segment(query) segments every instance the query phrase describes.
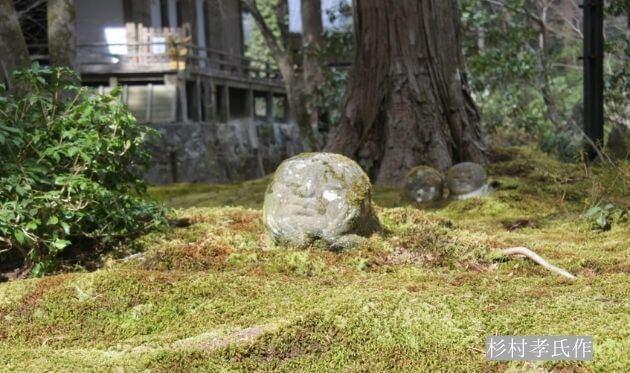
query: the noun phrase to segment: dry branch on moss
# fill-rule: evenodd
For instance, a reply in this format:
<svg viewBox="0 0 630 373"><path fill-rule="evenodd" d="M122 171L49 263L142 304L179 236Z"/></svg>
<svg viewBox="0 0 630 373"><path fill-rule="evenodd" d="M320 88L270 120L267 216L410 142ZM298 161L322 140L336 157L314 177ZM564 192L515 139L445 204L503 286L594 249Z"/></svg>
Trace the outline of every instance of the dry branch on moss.
<svg viewBox="0 0 630 373"><path fill-rule="evenodd" d="M539 255L533 251L527 248L523 247L514 247L501 250L500 249L500 253L505 256L514 256L521 255L526 257L550 271L557 274L562 276L571 280L576 280L576 277L567 271L561 268L555 266L551 264Z"/></svg>

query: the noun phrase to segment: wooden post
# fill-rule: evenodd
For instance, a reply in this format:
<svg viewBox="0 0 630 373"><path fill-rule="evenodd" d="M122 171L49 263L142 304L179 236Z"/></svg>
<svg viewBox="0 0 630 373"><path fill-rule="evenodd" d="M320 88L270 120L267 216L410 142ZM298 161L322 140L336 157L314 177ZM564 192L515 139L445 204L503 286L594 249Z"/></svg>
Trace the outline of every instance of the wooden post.
<svg viewBox="0 0 630 373"><path fill-rule="evenodd" d="M147 87L147 111L146 113L147 123L151 123L152 121L153 97L153 84L149 83Z"/></svg>
<svg viewBox="0 0 630 373"><path fill-rule="evenodd" d="M135 23L126 23L126 32L128 53L130 57L130 62L134 63L138 63L138 53L139 53L137 44L138 42L138 37L137 28Z"/></svg>
<svg viewBox="0 0 630 373"><path fill-rule="evenodd" d="M177 75L170 75L166 74L168 75L164 75L164 84L167 86L175 86L176 95L175 98L172 103L171 112L171 117L173 121L177 121L178 120L177 115L178 108L177 110L178 103L177 96L180 94L176 91L178 90L177 84L178 78L177 80Z"/></svg>
<svg viewBox="0 0 630 373"><path fill-rule="evenodd" d="M205 105L204 96L203 98L202 92L200 76L198 75L197 74L195 83L196 85L196 99L195 101L196 105L197 117L197 121L200 122L204 119L202 114L203 110L202 105Z"/></svg>
<svg viewBox="0 0 630 373"><path fill-rule="evenodd" d="M123 87L122 94L121 98L123 103L126 105L128 104L128 99L129 95L128 90L128 85L124 85Z"/></svg>
<svg viewBox="0 0 630 373"><path fill-rule="evenodd" d="M200 119L203 122L210 122L212 117L212 87L207 77L204 77L201 81L202 95L201 99L202 109L202 115Z"/></svg>
<svg viewBox="0 0 630 373"><path fill-rule="evenodd" d="M208 87L210 107L208 112L209 114L209 119L216 121L221 119L218 116L217 102L216 97L217 88L215 84L214 85L214 81L215 80L210 77L208 83Z"/></svg>
<svg viewBox="0 0 630 373"><path fill-rule="evenodd" d="M248 118L253 119L254 117L254 98L253 89L250 84L246 91L246 109L245 107L246 113Z"/></svg>
<svg viewBox="0 0 630 373"><path fill-rule="evenodd" d="M151 48L149 44L150 40L149 36L149 32L147 28L142 26L143 25L138 25L137 30L137 43L141 44L138 48L139 55L137 62L139 64L146 64Z"/></svg>
<svg viewBox="0 0 630 373"><path fill-rule="evenodd" d="M189 118L188 119L187 109L188 107L187 102L186 81L185 79L180 77L177 84L180 97L181 119L184 122L188 122Z"/></svg>
<svg viewBox="0 0 630 373"><path fill-rule="evenodd" d="M270 90L266 92L266 116L269 123L273 123L274 122L273 103L273 92Z"/></svg>
<svg viewBox="0 0 630 373"><path fill-rule="evenodd" d="M256 154L258 166L258 176L262 178L266 174L263 163L262 155L259 142L256 123L255 119L254 96L253 89L251 85L246 89L246 107L248 126L248 133L252 147Z"/></svg>
<svg viewBox="0 0 630 373"><path fill-rule="evenodd" d="M225 120L226 124L230 119L230 96L229 92L230 88L227 82L226 83L223 90L223 106Z"/></svg>
<svg viewBox="0 0 630 373"><path fill-rule="evenodd" d="M598 146L603 146L603 124L604 120L603 89L604 82L603 80L604 40L603 34L604 0L584 0L583 9L584 40L583 49L584 83L584 126L585 134ZM591 144L587 144L587 151L590 157L594 158L597 152Z"/></svg>

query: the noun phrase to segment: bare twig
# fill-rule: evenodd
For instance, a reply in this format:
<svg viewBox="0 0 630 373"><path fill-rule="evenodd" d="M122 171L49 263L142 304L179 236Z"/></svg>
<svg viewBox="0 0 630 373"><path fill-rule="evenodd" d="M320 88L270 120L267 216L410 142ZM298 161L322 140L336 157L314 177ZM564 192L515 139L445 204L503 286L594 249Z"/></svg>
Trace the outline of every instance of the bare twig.
<svg viewBox="0 0 630 373"><path fill-rule="evenodd" d="M508 10L518 14L524 15L528 17L533 21L539 25L539 26L544 27L544 23L542 19L538 16L529 10L525 7L513 7L506 3L498 0L482 0L489 4L497 6Z"/></svg>
<svg viewBox="0 0 630 373"><path fill-rule="evenodd" d="M22 18L23 16L27 14L32 10L38 7L43 4L46 0L40 0L33 2L31 5L21 11L17 12L18 18Z"/></svg>
<svg viewBox="0 0 630 373"><path fill-rule="evenodd" d="M587 141L597 154L598 158L603 162L608 162L611 166L615 166L614 161L605 153L603 149L590 138L585 132L581 126L580 126L572 120L568 120L568 123L572 126L578 131L585 141Z"/></svg>
<svg viewBox="0 0 630 373"><path fill-rule="evenodd" d="M500 253L505 256L509 256L522 255L526 257L545 268L552 272L562 276L571 280L576 280L576 277L567 271L561 268L555 266L546 261L546 260L531 250L527 248L523 247L514 247L500 250Z"/></svg>
<svg viewBox="0 0 630 373"><path fill-rule="evenodd" d="M563 68L581 71L583 70L583 66L569 64L563 63L552 63L550 66L553 68Z"/></svg>
<svg viewBox="0 0 630 373"><path fill-rule="evenodd" d="M562 16L561 17L569 27L577 36L580 39L584 39L584 37L580 27L579 28L579 24L574 23L574 20L567 18L569 17Z"/></svg>
<svg viewBox="0 0 630 373"><path fill-rule="evenodd" d="M473 347L469 347L469 349L475 352L481 353L484 354L487 352L478 348Z"/></svg>
<svg viewBox="0 0 630 373"><path fill-rule="evenodd" d="M551 27L546 20L542 18L538 15L531 11L528 6L518 7L511 6L511 5L499 0L482 0L491 5L497 6L505 9L516 14L520 14L525 16L538 25L542 29L548 30L557 34L558 31Z"/></svg>

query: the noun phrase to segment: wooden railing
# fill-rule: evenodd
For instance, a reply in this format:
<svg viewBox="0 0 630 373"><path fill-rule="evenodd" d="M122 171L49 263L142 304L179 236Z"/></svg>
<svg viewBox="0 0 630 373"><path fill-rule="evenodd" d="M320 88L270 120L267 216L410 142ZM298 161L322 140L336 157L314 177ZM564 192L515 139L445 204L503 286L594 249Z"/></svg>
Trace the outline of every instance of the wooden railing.
<svg viewBox="0 0 630 373"><path fill-rule="evenodd" d="M213 75L219 75L251 79L274 80L280 80L281 76L278 70L271 67L265 62L227 53L222 51L202 47L188 43L175 42L172 39L158 42L110 43L93 43L77 45L78 63L82 68L99 65L103 67L110 66L119 71L139 72L150 67L165 70L185 70Z"/></svg>
<svg viewBox="0 0 630 373"><path fill-rule="evenodd" d="M186 57L186 61L187 65L199 70L209 69L212 71L219 71L255 79L263 79L280 80L281 76L279 70L274 68L264 61L243 57L245 56L229 54L223 51L202 47L190 44L176 46L176 48L183 48L187 51L183 53Z"/></svg>
<svg viewBox="0 0 630 373"><path fill-rule="evenodd" d="M121 43L103 42L77 44L77 61L80 71L84 73L97 73L104 74L116 72L150 72L187 71L203 74L248 80L264 80L278 83L282 80L279 71L269 66L266 62L246 58L241 55L235 55L219 50L207 48L192 44L191 28L189 24L185 24L181 27L147 27L141 24L133 23L126 23L122 35L117 35L125 42ZM33 45L28 47L34 59L47 64L48 56L47 45Z"/></svg>

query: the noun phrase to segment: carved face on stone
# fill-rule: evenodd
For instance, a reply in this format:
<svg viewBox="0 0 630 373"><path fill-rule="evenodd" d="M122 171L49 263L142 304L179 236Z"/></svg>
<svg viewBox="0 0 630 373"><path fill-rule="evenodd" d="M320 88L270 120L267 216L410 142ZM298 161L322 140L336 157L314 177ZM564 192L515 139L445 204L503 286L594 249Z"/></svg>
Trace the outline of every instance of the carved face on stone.
<svg viewBox="0 0 630 373"><path fill-rule="evenodd" d="M322 239L328 242L334 242L343 236L355 232L371 215L371 185L368 177L355 162L341 155L328 153L306 153L286 160L278 168L266 193L263 210L263 222L275 242L299 246L304 246L317 239Z"/></svg>
<svg viewBox="0 0 630 373"><path fill-rule="evenodd" d="M446 184L452 196L464 195L478 190L486 185L486 171L481 165L471 162L464 162L456 165L447 171Z"/></svg>
<svg viewBox="0 0 630 373"><path fill-rule="evenodd" d="M419 203L435 201L441 199L444 184L442 175L436 170L427 166L419 166L414 168L406 175L404 188L407 196L412 200Z"/></svg>

